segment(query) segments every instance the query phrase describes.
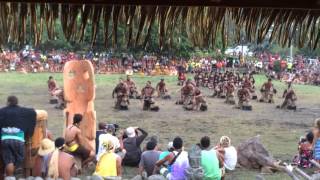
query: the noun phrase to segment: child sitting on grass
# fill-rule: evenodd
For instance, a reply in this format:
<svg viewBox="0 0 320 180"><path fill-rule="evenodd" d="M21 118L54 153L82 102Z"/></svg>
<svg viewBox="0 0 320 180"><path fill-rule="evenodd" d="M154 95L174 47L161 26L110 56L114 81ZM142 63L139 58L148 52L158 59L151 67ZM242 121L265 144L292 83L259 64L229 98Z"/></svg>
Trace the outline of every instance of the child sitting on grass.
<svg viewBox="0 0 320 180"><path fill-rule="evenodd" d="M312 165L310 162L311 159L313 159L313 148L312 143L314 138L313 131L312 133L311 131L307 133L305 137L303 137L300 139L298 149L299 153L294 159L294 164L298 165L299 167L308 168L312 167Z"/></svg>

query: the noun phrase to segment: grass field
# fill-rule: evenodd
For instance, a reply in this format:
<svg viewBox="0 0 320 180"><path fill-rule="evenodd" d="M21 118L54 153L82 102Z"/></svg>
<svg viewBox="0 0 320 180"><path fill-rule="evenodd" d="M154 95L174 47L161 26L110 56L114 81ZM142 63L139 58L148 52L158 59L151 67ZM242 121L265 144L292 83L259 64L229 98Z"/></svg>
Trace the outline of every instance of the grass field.
<svg viewBox="0 0 320 180"><path fill-rule="evenodd" d="M97 121L102 122L116 123L124 128L130 126L138 126L148 131L150 135L155 135L159 136L161 145L165 146L168 142L178 135L184 139L186 147L190 147L192 144L197 143L202 136L207 135L211 137L215 144L222 135L227 135L232 138L232 142L235 146L240 142L253 136L260 135L263 143L275 158L290 162L297 149L297 144L299 137L305 133L312 125L314 119L320 116L320 87L301 85L294 85L298 98L298 111L295 112L279 110L274 107L282 102L280 97L286 84L279 82L274 83L279 92L275 98L276 104L265 104L256 102L252 103L254 108L252 112L243 112L223 103L221 99L206 98L209 108L207 112L192 112L184 111L180 106L176 106L174 103L178 96L178 91L180 87L176 85L176 77L164 77L167 83L172 100L157 100L160 107L160 112L142 112L142 103L138 100L132 100L129 111L125 112L121 112L113 110L114 101L111 97L111 92L120 77L126 77L123 75L96 75L96 93L95 108L97 112ZM62 74L34 74L0 73L0 100L4 106L7 95L17 95L22 105L46 110L49 114L48 125L50 130L54 133L55 137L61 136L63 120L62 111L56 110L53 106L48 103L49 99L46 82L49 75L53 75L57 81L59 85L62 85ZM229 175L226 179L247 180L254 179L259 172L250 170L238 169ZM160 80L161 76L154 77L136 76L132 77L140 89L144 85L147 80L151 80L154 85ZM263 176L267 179L290 179L285 174L279 173L271 175ZM136 169L125 168L125 177L130 178L137 172ZM257 90L261 85L266 79L263 75L258 75L256 78ZM209 96L212 92L204 88L205 95Z"/></svg>

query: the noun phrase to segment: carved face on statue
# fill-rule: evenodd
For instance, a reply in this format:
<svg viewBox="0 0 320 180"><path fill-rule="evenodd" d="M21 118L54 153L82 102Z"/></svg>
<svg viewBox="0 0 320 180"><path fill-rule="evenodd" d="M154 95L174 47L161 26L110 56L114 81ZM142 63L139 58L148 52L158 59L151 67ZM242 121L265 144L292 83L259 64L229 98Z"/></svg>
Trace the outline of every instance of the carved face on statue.
<svg viewBox="0 0 320 180"><path fill-rule="evenodd" d="M94 85L93 68L90 62L88 61L70 61L65 64L64 71L64 82L65 94L65 98L69 106L70 105L78 105L78 106L83 103L81 103L73 104L76 102L86 102L91 101L93 100L95 96ZM78 107L81 112L77 112L80 113L84 113L86 109L86 107Z"/></svg>

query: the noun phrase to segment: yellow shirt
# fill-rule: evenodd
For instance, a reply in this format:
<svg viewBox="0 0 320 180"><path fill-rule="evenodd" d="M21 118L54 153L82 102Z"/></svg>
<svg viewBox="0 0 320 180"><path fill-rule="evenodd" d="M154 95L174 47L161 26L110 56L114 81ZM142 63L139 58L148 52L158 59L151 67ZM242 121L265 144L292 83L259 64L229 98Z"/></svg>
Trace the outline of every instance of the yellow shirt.
<svg viewBox="0 0 320 180"><path fill-rule="evenodd" d="M114 153L104 153L100 158L97 164L96 169L94 173L96 175L103 177L113 176L117 176L117 155Z"/></svg>

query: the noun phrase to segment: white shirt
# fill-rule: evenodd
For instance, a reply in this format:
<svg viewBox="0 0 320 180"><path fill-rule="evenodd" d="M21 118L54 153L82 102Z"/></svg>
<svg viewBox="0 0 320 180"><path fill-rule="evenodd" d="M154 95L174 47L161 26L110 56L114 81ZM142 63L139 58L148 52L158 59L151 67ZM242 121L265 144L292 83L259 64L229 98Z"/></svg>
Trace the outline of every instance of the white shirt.
<svg viewBox="0 0 320 180"><path fill-rule="evenodd" d="M224 148L225 152L224 163L225 168L229 170L234 170L236 166L237 162L237 153L236 149L232 146L226 148Z"/></svg>
<svg viewBox="0 0 320 180"><path fill-rule="evenodd" d="M120 143L118 138L110 134L101 134L99 137L99 141L98 152L96 156L96 157L98 161L100 157L105 151L104 147L102 145L103 142L110 140L113 144L115 149L121 148L120 147Z"/></svg>
<svg viewBox="0 0 320 180"><path fill-rule="evenodd" d="M184 151L182 151L178 157L177 157L175 161L171 166L171 173L167 175L169 176L167 178L170 180L182 180L187 179L185 170L186 170L190 167L189 162L188 156L188 152ZM174 150L174 154L176 155L179 153L175 151ZM185 177L180 177L183 176Z"/></svg>
<svg viewBox="0 0 320 180"><path fill-rule="evenodd" d="M29 53L27 50L23 50L22 54L24 58L25 57L29 55Z"/></svg>

